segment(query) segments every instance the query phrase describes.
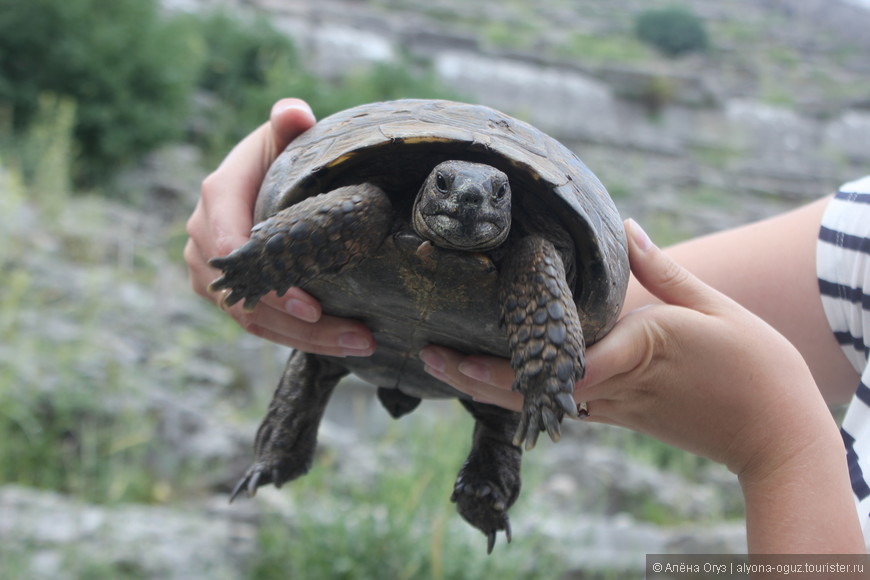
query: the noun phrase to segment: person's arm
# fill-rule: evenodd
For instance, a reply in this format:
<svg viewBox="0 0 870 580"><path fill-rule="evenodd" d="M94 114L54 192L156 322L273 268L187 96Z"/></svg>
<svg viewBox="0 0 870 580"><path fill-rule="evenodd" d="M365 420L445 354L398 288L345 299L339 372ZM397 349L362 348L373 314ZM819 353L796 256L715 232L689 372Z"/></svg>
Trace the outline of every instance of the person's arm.
<svg viewBox="0 0 870 580"><path fill-rule="evenodd" d="M764 321L696 278L650 242L636 224L628 225L630 266L638 281L659 303L627 313L607 336L587 350L587 374L576 386L575 399L589 407L587 421L616 425L644 433L666 443L725 464L739 478L746 504L749 550L753 553L864 553L864 544L851 492L845 457L838 429L804 361L793 345ZM476 399L516 410L522 406L521 396L507 387L474 383L464 389Z"/></svg>
<svg viewBox="0 0 870 580"><path fill-rule="evenodd" d="M765 473L743 474L739 478L744 499L748 545L751 553L783 554L864 553L866 549L862 540L844 458L842 440L828 427L824 427L816 441L810 443L786 463Z"/></svg>
<svg viewBox="0 0 870 580"><path fill-rule="evenodd" d="M822 215L831 198L827 197L793 211L760 222L694 239L665 249L666 253L707 284L728 296L767 322L794 344L809 366L828 405L845 404L853 394L859 378L837 343L823 312L816 272L816 246ZM512 384L513 373L507 360L482 356L467 356L434 346L423 350L421 356L439 378L459 389L481 382L503 387ZM628 288L623 317L637 307L658 302L633 276Z"/></svg>
<svg viewBox="0 0 870 580"><path fill-rule="evenodd" d="M208 285L221 274L207 264L209 259L226 255L247 241L253 224L254 205L260 185L270 165L292 139L313 125L315 120L309 106L299 99L283 99L273 106L270 121L254 131L231 151L221 165L203 181L201 198L187 224L189 239L184 253L193 290L221 307L222 293L208 292ZM229 315L248 331L269 340L305 351L335 356L368 356L374 351L374 342L370 332L361 322L322 315L318 301L298 288L292 288L281 298L272 293L263 298L252 312L245 311L241 304L226 309Z"/></svg>
<svg viewBox="0 0 870 580"><path fill-rule="evenodd" d="M671 247L666 250L671 257L704 282L723 293L766 321L795 345L809 366L817 384L829 405L843 404L849 401L858 383L859 376L846 358L834 337L823 311L816 271L816 247L822 216L830 200L827 196L795 210L758 222L691 240ZM650 302L650 294L632 279L625 312Z"/></svg>
<svg viewBox="0 0 870 580"><path fill-rule="evenodd" d="M613 407L605 407L603 421L619 423L725 463L738 476L744 496L750 553L863 553L865 548L854 505L840 434L802 357L782 335L735 303L707 287L634 230L629 228L631 263L638 282L660 302L671 305L640 310L629 333L620 330L600 353L591 353L589 363L599 369L578 387L578 397L589 397L590 413L594 420L599 395ZM806 209L750 232L756 241L809 216ZM613 367L614 361L631 361L631 352L642 355L621 367ZM734 287L751 285L753 272ZM804 273L796 268L785 274L796 277ZM736 252L735 257L749 259L748 254ZM770 307L773 316L786 313Z"/></svg>

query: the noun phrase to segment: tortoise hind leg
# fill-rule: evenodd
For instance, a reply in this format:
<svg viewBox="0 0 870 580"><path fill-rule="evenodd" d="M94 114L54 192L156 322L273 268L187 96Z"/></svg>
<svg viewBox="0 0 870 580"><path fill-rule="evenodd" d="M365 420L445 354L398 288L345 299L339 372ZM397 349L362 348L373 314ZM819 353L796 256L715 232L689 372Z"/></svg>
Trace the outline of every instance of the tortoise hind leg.
<svg viewBox="0 0 870 580"><path fill-rule="evenodd" d="M476 420L475 424L471 451L458 475L451 498L457 505L457 510L464 519L487 535L487 553L491 553L496 539L497 532L504 530L508 543L511 539L511 529L507 512L519 495L521 484L520 470L523 451L511 441L519 419L519 414L494 406L463 400L461 402Z"/></svg>
<svg viewBox="0 0 870 580"><path fill-rule="evenodd" d="M577 416L578 412L573 396L574 384L583 377L585 370L585 348L581 325L572 293L567 283L561 256L551 242L539 236L530 236L518 240L507 256L499 278L499 298L502 310L502 321L508 331L512 367L516 373L513 389L524 394L524 406L520 423L513 441L517 445L525 444L526 451L534 447L540 431L546 430L553 442L560 438L560 423L565 414Z"/></svg>
<svg viewBox="0 0 870 580"><path fill-rule="evenodd" d="M257 433L255 441L255 462L247 471L235 487L230 498L231 502L244 490L249 497L255 495L258 486L273 483L277 487L308 472L311 466L316 446L318 429L331 394L337 384L348 372L345 368L330 359L294 350L289 359L285 371Z"/></svg>
<svg viewBox="0 0 870 580"><path fill-rule="evenodd" d="M358 264L378 248L387 235L393 219L392 207L388 198L380 188L369 184L361 184L341 188L304 200L281 211L254 227L249 241L228 255L210 260L210 265L223 271L223 275L209 286L210 292L226 288L232 290L223 300L228 307L243 299L246 309L253 309L260 298L274 289L281 296L292 286L297 286L316 278L335 275Z"/></svg>

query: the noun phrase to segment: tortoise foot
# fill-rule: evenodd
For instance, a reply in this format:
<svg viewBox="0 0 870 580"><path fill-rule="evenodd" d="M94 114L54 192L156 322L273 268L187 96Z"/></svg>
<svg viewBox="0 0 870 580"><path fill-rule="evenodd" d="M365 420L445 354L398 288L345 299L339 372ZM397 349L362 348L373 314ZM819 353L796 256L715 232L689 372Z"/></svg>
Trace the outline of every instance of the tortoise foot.
<svg viewBox="0 0 870 580"><path fill-rule="evenodd" d="M276 283L266 273L257 267L258 262L259 250L257 241L253 240L226 256L210 260L209 265L223 271L223 275L211 283L208 288L209 292L215 292L225 289L231 290L222 299L222 307L230 307L240 301L244 301L245 310L252 310L263 296L272 290Z"/></svg>
<svg viewBox="0 0 870 580"><path fill-rule="evenodd" d="M284 417L267 416L258 433L256 444L256 460L240 479L230 494L230 504L244 492L249 497L255 497L258 487L273 484L278 487L287 482L299 478L308 472L313 462L316 443L316 429L319 422L296 419L305 426L302 432L294 432L285 428L280 424L274 423L275 419L286 421Z"/></svg>
<svg viewBox="0 0 870 580"><path fill-rule="evenodd" d="M224 273L209 286L211 292L223 289L232 290L223 299L225 305L230 306L244 299L245 309L252 310L261 297L273 290L282 296L291 287L325 276L333 276L355 266L377 249L387 234L392 218L392 210L389 200L382 190L369 184L344 187L306 199L277 213L254 227L249 241L228 255L210 260L208 264Z"/></svg>
<svg viewBox="0 0 870 580"><path fill-rule="evenodd" d="M482 531L487 538L487 554L492 552L498 533L503 531L508 542L512 541L508 511L518 497L521 489L521 449L511 444L509 438L516 424L516 414L476 403L463 401L464 405L475 415L476 423L471 452L457 477L451 499L457 506L457 510L466 521Z"/></svg>
<svg viewBox="0 0 870 580"><path fill-rule="evenodd" d="M507 512L511 499L500 490L500 486L488 481L476 480L472 481L463 472L458 477L450 500L457 504L457 510L467 521L482 531L487 537L487 554L491 553L496 542L497 532L504 531L507 542L511 542L512 536L509 518Z"/></svg>

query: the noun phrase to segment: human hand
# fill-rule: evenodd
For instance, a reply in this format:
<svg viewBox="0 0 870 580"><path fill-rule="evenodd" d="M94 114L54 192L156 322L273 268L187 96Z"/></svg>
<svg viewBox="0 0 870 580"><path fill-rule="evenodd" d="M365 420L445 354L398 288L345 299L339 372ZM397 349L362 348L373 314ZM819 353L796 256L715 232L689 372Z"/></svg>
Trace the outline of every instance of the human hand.
<svg viewBox="0 0 870 580"><path fill-rule="evenodd" d="M832 420L803 360L789 342L759 318L695 278L653 245L636 223L627 222L632 271L640 283L664 304L645 307L627 314L606 337L586 352L586 376L575 387L575 400L588 403L588 421L624 426L725 464L737 474L771 463L764 461L789 452L796 445L809 443L814 428L832 429ZM440 347L427 347L421 354L429 372L479 400L519 411L522 407L522 395L511 390L513 375L506 361L489 357L466 357ZM777 440L772 434L788 435Z"/></svg>
<svg viewBox="0 0 870 580"><path fill-rule="evenodd" d="M187 224L189 239L184 252L192 287L200 295L222 308L247 331L272 341L308 352L336 356L369 356L374 350L374 340L369 330L361 322L322 315L319 302L299 288L292 288L281 298L273 292L263 298L252 312L245 311L241 304L226 308L221 302L224 293L209 293L208 286L220 273L208 265L208 259L228 254L248 240L253 223L253 211L259 187L266 172L273 161L293 139L316 123L310 107L300 99L283 99L273 106L269 122L262 125L237 145L214 172L203 181L200 199Z"/></svg>
<svg viewBox="0 0 870 580"><path fill-rule="evenodd" d="M864 553L863 539L854 506L842 442L836 425L805 363L791 343L756 316L696 278L653 245L636 223L626 222L630 262L635 278L661 303L631 311L601 341L589 347L586 354L586 376L575 386L575 399L589 405L586 420L626 427L727 465L738 476L745 501L749 553ZM431 373L479 400L519 411L522 407L522 395L511 391L512 373L504 360L485 357L467 357L440 347L427 347L420 354Z"/></svg>

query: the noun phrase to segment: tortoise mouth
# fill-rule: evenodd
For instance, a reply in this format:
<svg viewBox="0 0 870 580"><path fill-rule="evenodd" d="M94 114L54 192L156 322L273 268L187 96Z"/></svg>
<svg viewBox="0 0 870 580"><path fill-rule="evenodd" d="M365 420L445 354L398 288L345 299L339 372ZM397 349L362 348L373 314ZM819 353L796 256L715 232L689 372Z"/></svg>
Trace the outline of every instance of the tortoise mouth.
<svg viewBox="0 0 870 580"><path fill-rule="evenodd" d="M503 243L509 234L509 224L505 224L503 220L482 218L478 215L471 219L460 212L440 212L427 215L416 213L414 217L414 228L420 236L443 248L467 251L483 251L493 249Z"/></svg>

